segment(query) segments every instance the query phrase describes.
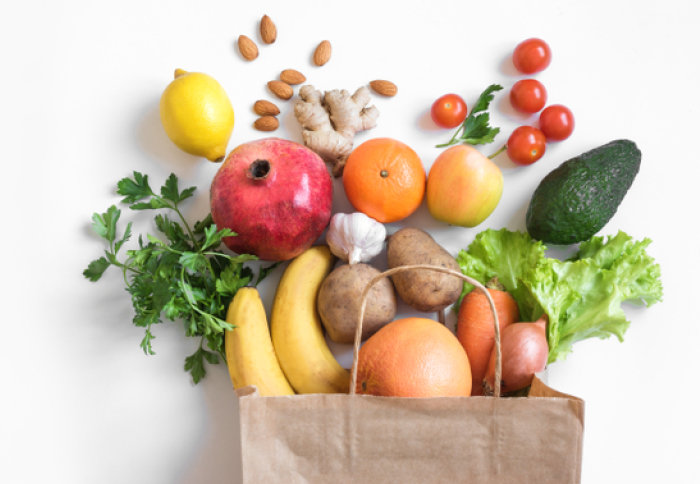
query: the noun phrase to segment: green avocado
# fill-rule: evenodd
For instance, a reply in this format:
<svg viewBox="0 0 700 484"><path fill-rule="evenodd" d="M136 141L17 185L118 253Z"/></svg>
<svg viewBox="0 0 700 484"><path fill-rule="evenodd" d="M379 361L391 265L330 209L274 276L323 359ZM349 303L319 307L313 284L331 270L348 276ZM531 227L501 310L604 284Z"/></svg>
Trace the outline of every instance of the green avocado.
<svg viewBox="0 0 700 484"><path fill-rule="evenodd" d="M533 194L526 215L526 228L531 237L547 243L562 245L571 244L586 240L598 232L612 218L635 178L639 170L642 154L633 141L621 139L600 146L564 162L557 168L544 177Z"/></svg>

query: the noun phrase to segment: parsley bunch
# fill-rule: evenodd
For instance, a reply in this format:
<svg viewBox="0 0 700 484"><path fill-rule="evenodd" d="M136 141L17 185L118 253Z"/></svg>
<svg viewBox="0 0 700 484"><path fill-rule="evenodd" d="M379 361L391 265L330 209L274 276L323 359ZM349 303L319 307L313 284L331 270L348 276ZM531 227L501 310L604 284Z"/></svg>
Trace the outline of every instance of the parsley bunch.
<svg viewBox="0 0 700 484"><path fill-rule="evenodd" d="M195 186L179 191L177 176L171 174L157 195L149 185L148 176L134 171L133 177L120 180L117 185L117 193L125 198L120 201L133 210L167 210L175 220L162 213L155 215L155 225L164 237L147 234L145 240L139 235L137 249L126 250L124 258L119 258L120 250L131 236L132 222L128 223L120 235L117 225L122 212L113 204L103 214L95 213L92 218L92 228L108 245L103 256L91 262L82 274L88 279L97 282L109 266L115 266L122 271L127 290L130 294L135 314L132 323L146 330L140 345L145 354L153 355L151 326L162 322L164 317L172 321L181 320L187 337L200 337L199 349L185 359L185 370L190 372L194 383L198 382L206 375L205 362L216 364L225 357L223 341L225 331L234 327L225 321L228 304L238 289L251 283L253 279L253 271L242 263L256 259L253 255L230 255L218 250L223 238L237 235L229 229L218 230L210 215L190 226L180 210L180 205L194 194ZM271 270L272 266L260 270L256 284Z"/></svg>
<svg viewBox="0 0 700 484"><path fill-rule="evenodd" d="M493 142L496 136L500 132L500 128L490 126L490 117L487 111L490 103L494 98L493 93L502 90L502 86L496 84L492 84L481 94L468 116L458 128L450 140L446 143L436 145L436 147L441 148L460 143L464 143L473 145L486 144Z"/></svg>

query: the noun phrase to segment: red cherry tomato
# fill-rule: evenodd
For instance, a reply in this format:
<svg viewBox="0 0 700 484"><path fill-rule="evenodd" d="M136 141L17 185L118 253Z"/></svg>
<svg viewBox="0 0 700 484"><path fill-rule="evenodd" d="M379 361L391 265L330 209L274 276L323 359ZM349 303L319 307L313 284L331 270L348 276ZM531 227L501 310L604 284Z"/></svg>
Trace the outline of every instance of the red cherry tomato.
<svg viewBox="0 0 700 484"><path fill-rule="evenodd" d="M467 105L461 97L455 94L446 94L437 99L433 104L431 108L431 117L436 124L445 128L453 128L460 125L467 116Z"/></svg>
<svg viewBox="0 0 700 484"><path fill-rule="evenodd" d="M540 159L544 155L546 139L544 134L538 129L531 126L522 126L515 129L509 138L507 144L507 151L508 155L513 162L522 165L529 165Z"/></svg>
<svg viewBox="0 0 700 484"><path fill-rule="evenodd" d="M566 139L572 134L575 124L573 114L567 107L558 104L549 106L541 112L539 120L540 128L547 140L554 141L560 141Z"/></svg>
<svg viewBox="0 0 700 484"><path fill-rule="evenodd" d="M524 79L515 83L511 89L510 94L510 101L514 108L522 112L529 113L535 113L539 111L545 106L547 97L546 89L542 83L534 79Z"/></svg>
<svg viewBox="0 0 700 484"><path fill-rule="evenodd" d="M513 53L513 63L517 70L526 74L532 74L544 70L549 64L551 60L551 51L547 43L540 39L536 38L530 38L517 45Z"/></svg>

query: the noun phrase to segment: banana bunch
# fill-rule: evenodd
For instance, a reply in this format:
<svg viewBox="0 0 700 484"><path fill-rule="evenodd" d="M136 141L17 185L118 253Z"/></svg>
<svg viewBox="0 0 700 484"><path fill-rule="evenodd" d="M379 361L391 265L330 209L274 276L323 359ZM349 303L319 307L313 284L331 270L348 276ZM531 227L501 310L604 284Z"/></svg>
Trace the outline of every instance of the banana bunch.
<svg viewBox="0 0 700 484"><path fill-rule="evenodd" d="M316 307L316 299L321 283L332 267L334 258L327 246L314 246L295 258L286 269L279 283L274 301L269 331L263 305L256 288L240 288L234 297L227 312L227 322L237 327L225 333L225 348L227 363L234 388L255 385L262 396L289 395L299 393L346 393L349 389L349 372L339 364L327 345Z"/></svg>

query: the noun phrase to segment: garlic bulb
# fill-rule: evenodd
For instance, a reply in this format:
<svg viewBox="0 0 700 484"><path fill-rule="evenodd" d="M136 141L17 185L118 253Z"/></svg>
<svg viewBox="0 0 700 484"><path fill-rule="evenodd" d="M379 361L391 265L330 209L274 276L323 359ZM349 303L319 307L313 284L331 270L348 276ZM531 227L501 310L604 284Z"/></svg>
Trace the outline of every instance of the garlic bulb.
<svg viewBox="0 0 700 484"><path fill-rule="evenodd" d="M383 224L360 212L350 214L338 213L332 216L326 237L326 241L332 253L342 260L352 264L369 261L382 251L386 237L386 230Z"/></svg>

